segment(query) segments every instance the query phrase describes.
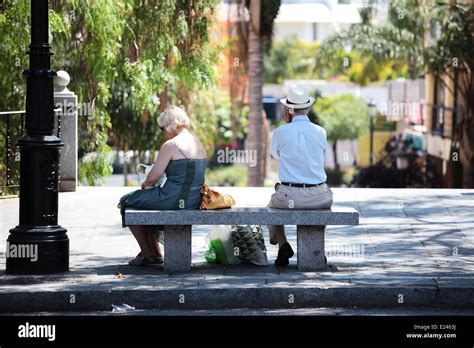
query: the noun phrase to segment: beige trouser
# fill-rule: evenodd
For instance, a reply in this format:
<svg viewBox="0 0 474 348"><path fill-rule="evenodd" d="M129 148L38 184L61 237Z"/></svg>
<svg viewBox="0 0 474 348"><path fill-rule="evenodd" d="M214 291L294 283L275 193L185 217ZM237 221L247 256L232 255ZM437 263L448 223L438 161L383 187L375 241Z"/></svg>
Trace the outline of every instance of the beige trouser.
<svg viewBox="0 0 474 348"><path fill-rule="evenodd" d="M330 208L333 202L333 193L327 184L306 188L290 187L277 183L275 187L276 192L272 195L268 206L269 208L286 209L321 209ZM280 248L286 242L286 238L283 225L268 225L271 244L279 244Z"/></svg>

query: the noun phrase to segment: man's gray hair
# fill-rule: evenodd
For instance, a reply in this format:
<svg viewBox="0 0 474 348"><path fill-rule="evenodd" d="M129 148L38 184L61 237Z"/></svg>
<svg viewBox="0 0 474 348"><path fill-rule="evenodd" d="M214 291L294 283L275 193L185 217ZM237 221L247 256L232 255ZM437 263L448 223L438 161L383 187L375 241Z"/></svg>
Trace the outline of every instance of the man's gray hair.
<svg viewBox="0 0 474 348"><path fill-rule="evenodd" d="M290 110L290 113L299 114L303 114L307 115L310 112L311 108L312 107L309 107L301 109L297 109L290 107L287 108Z"/></svg>

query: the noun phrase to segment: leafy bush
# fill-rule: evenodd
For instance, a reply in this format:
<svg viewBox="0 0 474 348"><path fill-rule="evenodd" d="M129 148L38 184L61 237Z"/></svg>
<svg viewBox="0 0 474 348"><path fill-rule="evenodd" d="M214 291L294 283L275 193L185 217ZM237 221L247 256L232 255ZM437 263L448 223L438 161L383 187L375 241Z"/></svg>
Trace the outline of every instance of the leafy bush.
<svg viewBox="0 0 474 348"><path fill-rule="evenodd" d="M317 99L313 107L315 113L319 123L327 131L327 138L332 144L335 167L339 168L339 162L337 156L337 141L342 140L354 140L365 134L369 131L369 117L368 108L365 102L362 98L355 97L349 94L321 97Z"/></svg>
<svg viewBox="0 0 474 348"><path fill-rule="evenodd" d="M353 186L357 187L368 188L401 188L406 187L403 181L403 177L400 171L392 167L388 167L381 163L376 164L368 167L361 170L358 175L354 177Z"/></svg>
<svg viewBox="0 0 474 348"><path fill-rule="evenodd" d="M282 84L285 79L319 79L343 81L348 81L364 85L374 82L408 76L408 65L403 61L388 58L380 59L362 50L352 49L346 52L344 45L340 45L338 39L338 35L331 37L321 44L317 43L307 43L294 37L274 41L272 49L264 57L264 82Z"/></svg>
<svg viewBox="0 0 474 348"><path fill-rule="evenodd" d="M352 182L355 172L354 168L350 167L351 168L345 168L341 170L337 170L334 168L325 168L325 169L327 176L327 181L326 181L329 186L349 186Z"/></svg>
<svg viewBox="0 0 474 348"><path fill-rule="evenodd" d="M318 52L319 44L315 43L307 43L297 39L295 36L287 39L279 41L275 41L272 48L268 54L265 54L263 61L264 65L264 81L267 83L281 83L286 79L314 78L315 63L315 58Z"/></svg>
<svg viewBox="0 0 474 348"><path fill-rule="evenodd" d="M219 46L211 36L211 28L218 4L218 0L170 1L101 0L93 2L89 1L63 0L51 2L49 17L51 44L53 50L52 69L67 71L71 77L69 89L77 94L79 104L86 103L92 106L93 114L78 118L79 179L89 185L100 183L101 178L111 173L110 163L106 160L113 140L119 142L125 149L133 147L139 142L159 143L151 125L155 126L159 101L157 96L165 91L171 102L188 107L188 97L215 86L217 67ZM0 60L7 63L0 65L0 110L23 110L26 91L26 80L21 72L28 67L28 58L25 54L30 41L30 1L26 0L0 2L0 33L1 41ZM204 133L215 132L207 126L208 118L205 114L204 118L197 117L196 127ZM116 107L123 100L127 101L124 111Z"/></svg>
<svg viewBox="0 0 474 348"><path fill-rule="evenodd" d="M211 186L247 186L247 167L242 165L233 165L231 166L222 166L212 170L208 170L206 173L206 183Z"/></svg>

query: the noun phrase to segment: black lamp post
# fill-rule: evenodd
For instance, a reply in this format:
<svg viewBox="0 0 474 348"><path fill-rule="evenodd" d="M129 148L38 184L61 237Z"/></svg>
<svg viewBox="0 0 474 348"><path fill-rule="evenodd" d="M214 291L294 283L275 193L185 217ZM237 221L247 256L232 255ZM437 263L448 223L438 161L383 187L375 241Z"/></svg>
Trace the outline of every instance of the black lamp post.
<svg viewBox="0 0 474 348"><path fill-rule="evenodd" d="M374 148L373 150L374 144L374 118L375 118L377 114L376 105L373 100L374 99L371 99L367 106L368 106L369 115L370 121L370 160L369 164L372 165L373 163L373 158Z"/></svg>
<svg viewBox="0 0 474 348"><path fill-rule="evenodd" d="M7 242L6 274L44 274L69 271L69 240L65 229L58 225L58 192L59 148L63 145L60 139L53 134L54 122L53 77L57 74L50 67L51 48L48 41L49 30L48 9L48 0L31 0L31 43L29 47L29 69L24 72L27 77L26 118L26 134L16 143L20 150L20 202L19 225L11 230Z"/></svg>

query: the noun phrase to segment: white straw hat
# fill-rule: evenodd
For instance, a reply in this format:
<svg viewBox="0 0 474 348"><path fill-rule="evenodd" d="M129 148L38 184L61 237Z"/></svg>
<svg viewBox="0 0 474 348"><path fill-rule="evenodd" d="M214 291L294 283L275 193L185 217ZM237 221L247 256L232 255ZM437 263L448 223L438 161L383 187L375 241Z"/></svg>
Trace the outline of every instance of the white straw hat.
<svg viewBox="0 0 474 348"><path fill-rule="evenodd" d="M290 88L287 98L281 99L280 98L280 102L284 105L289 108L298 109L303 109L311 106L315 102L315 98L309 97L308 92L304 86L293 84Z"/></svg>

